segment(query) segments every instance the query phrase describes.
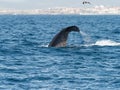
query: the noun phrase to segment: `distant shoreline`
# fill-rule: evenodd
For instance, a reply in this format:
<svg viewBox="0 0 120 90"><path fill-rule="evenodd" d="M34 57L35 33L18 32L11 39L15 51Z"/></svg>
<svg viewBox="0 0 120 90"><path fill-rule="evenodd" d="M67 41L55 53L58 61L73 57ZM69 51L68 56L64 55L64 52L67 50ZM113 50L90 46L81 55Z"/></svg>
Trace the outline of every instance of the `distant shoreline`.
<svg viewBox="0 0 120 90"><path fill-rule="evenodd" d="M22 16L27 15L29 16L34 15L32 16L37 15L35 16L39 15L37 16L42 15L46 15L47 16L48 15L55 16L59 15L57 16L67 15L65 16L69 15L73 16L71 15L76 15L80 16L78 15L83 16L105 16L116 15L120 15L120 14L0 14L0 16L7 15L18 16L16 15L20 16L18 15L24 15Z"/></svg>
<svg viewBox="0 0 120 90"><path fill-rule="evenodd" d="M120 15L120 7L108 7L110 8L101 6L100 7L86 8L55 8L41 9L27 10L22 10L8 9L0 9L0 15L4 15L8 14L13 15Z"/></svg>

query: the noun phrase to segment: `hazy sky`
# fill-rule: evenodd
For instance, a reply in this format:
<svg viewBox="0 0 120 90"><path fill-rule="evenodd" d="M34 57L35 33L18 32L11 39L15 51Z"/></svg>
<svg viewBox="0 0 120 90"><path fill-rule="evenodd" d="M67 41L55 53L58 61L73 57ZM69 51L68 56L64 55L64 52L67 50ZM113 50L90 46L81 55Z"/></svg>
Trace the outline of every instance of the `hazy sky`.
<svg viewBox="0 0 120 90"><path fill-rule="evenodd" d="M84 0L0 0L0 8L2 9L6 8L15 9L33 9L46 8L61 7L85 7L89 6L89 7L98 5L111 6L120 6L120 0L87 0L86 1L92 2L91 3L91 5L84 5L81 3L86 0Z"/></svg>

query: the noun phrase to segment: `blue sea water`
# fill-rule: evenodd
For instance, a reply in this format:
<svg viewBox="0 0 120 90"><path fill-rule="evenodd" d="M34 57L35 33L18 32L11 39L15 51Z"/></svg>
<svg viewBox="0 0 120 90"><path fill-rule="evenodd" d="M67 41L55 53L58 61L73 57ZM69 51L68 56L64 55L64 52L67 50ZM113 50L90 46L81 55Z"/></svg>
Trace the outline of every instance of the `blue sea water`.
<svg viewBox="0 0 120 90"><path fill-rule="evenodd" d="M75 15L0 15L0 90L120 90L120 15L100 15L102 16L96 15L89 16ZM81 34L74 32L70 33L68 39L67 46L63 48L53 48L47 47L49 43L54 36L54 35L58 33L61 29L71 25L75 25L79 27L81 31Z"/></svg>

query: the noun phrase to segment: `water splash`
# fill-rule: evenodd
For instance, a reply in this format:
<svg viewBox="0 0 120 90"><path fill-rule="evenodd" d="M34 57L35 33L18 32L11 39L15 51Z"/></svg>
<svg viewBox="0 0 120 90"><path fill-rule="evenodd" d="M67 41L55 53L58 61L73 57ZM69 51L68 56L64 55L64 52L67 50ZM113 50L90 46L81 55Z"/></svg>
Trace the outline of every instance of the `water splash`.
<svg viewBox="0 0 120 90"><path fill-rule="evenodd" d="M83 40L85 43L90 43L91 39L90 36L85 33L86 32L80 31L81 36L82 34Z"/></svg>
<svg viewBox="0 0 120 90"><path fill-rule="evenodd" d="M102 40L98 40L94 43L91 44L91 40L90 36L85 33L86 32L80 31L80 33L82 36L85 43L83 46L96 46L94 45L101 46L120 46L120 43L118 42L117 42L110 40L105 40L107 39Z"/></svg>

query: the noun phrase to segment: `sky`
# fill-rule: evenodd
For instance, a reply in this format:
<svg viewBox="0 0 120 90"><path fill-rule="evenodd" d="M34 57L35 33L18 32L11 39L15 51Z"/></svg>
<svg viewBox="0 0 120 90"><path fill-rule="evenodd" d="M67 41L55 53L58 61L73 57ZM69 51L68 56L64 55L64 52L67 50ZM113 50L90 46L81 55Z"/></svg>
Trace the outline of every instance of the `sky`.
<svg viewBox="0 0 120 90"><path fill-rule="evenodd" d="M0 9L22 9L20 10L29 9L39 9L43 8L41 9L47 8L62 7L78 7L76 8L83 7L87 7L87 6L91 7L96 6L103 5L107 7L120 7L120 0L0 0ZM91 2L91 5L86 5L88 4L84 5L82 3L83 1L87 1Z"/></svg>

